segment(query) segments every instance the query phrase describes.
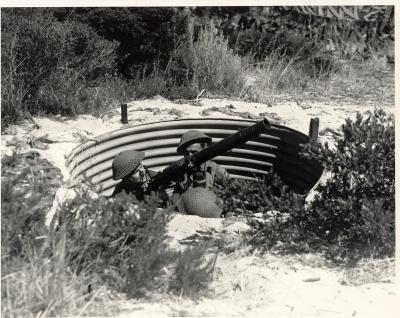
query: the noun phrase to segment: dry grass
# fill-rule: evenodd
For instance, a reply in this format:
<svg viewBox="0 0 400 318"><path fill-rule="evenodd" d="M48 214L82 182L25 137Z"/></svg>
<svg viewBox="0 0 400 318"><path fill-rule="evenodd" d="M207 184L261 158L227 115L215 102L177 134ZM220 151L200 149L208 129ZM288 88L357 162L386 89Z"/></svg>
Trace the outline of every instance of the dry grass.
<svg viewBox="0 0 400 318"><path fill-rule="evenodd" d="M367 60L361 60L356 57L347 60L327 59L325 67L318 66L318 60L305 60L295 56L290 58L285 57L275 51L262 62L248 65L245 72L246 76L249 80L246 86L240 93L240 97L248 101L264 103L271 106L281 101L295 101L299 104L303 101L319 101L330 104L341 104L345 103L360 104L372 104L386 106L394 106L394 67L386 62L386 58L378 54Z"/></svg>
<svg viewBox="0 0 400 318"><path fill-rule="evenodd" d="M188 40L186 46L182 46L176 53L176 57L184 66L184 73L186 73L187 83L192 89L199 92L203 89L213 92L220 92L235 96L242 89L244 84L242 59L230 49L228 41L223 35L219 33L216 27L211 23L202 29L198 35L197 40L194 40L193 29L193 22L188 24L187 35Z"/></svg>
<svg viewBox="0 0 400 318"><path fill-rule="evenodd" d="M296 63L296 57L288 59L278 53L274 53L266 58L264 62L256 64L251 71L254 75L254 82L244 90L241 97L249 101L260 103L264 103L270 106L276 102L276 95L280 88L281 87L298 89L289 79L297 74L294 67ZM302 83L298 83L300 87Z"/></svg>
<svg viewBox="0 0 400 318"><path fill-rule="evenodd" d="M360 285L370 283L380 283L384 282L389 283L393 283L395 280L395 258L387 258L385 259L379 259L361 260L357 266L343 270L342 274L341 283L345 285Z"/></svg>
<svg viewBox="0 0 400 318"><path fill-rule="evenodd" d="M114 295L100 281L97 276L87 271L82 271L78 273L71 271L66 254L65 239L53 246L53 257L47 256L36 250L31 250L27 262L20 259L2 259L2 276L1 280L2 302L2 308L1 313L3 317L37 317L82 315L110 315L118 311L110 302ZM45 238L45 244L49 242Z"/></svg>

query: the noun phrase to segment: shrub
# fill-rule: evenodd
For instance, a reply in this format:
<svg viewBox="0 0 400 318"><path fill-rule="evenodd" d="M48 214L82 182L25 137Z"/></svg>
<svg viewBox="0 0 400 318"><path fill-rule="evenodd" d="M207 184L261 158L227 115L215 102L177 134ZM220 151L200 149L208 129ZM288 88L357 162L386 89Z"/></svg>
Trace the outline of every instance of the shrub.
<svg viewBox="0 0 400 318"><path fill-rule="evenodd" d="M41 159L38 153L34 152L29 152L24 154L14 153L10 156L3 156L1 171L2 175L1 196L1 215L2 219L1 226L2 257L25 256L25 245L33 244L39 236L46 234L44 222L47 210L51 207L56 186L60 184L61 174L59 170L50 164L47 160Z"/></svg>
<svg viewBox="0 0 400 318"><path fill-rule="evenodd" d="M21 154L17 153L2 158L1 213L1 263L2 271L1 286L2 308L1 315L5 317L67 316L96 313L95 307L100 301L103 305L110 295L95 275L89 275L85 270L79 275L69 267L68 252L65 248L65 237L54 238L45 226L46 213L52 204L56 186L60 185L61 173L35 152ZM97 289L95 293L87 294L89 283ZM102 315L105 309L109 313L109 307L101 310Z"/></svg>
<svg viewBox="0 0 400 318"><path fill-rule="evenodd" d="M96 85L96 80L101 76L113 71L115 67L115 56L116 44L103 39L88 25L73 21L59 22L53 18L51 12L45 9L3 9L2 14L2 77L2 123L6 123L18 121L24 113L29 112L34 114L39 112L73 114L77 112L81 91L85 88Z"/></svg>
<svg viewBox="0 0 400 318"><path fill-rule="evenodd" d="M297 99L306 92L316 93L319 95L325 95L330 88L332 80L332 74L340 70L333 56L327 54L323 56L312 56L304 57L305 48L299 48L299 52L289 57L278 48L268 55L261 61L257 63L249 63L246 70L254 79L251 85L247 85L243 91L241 97L251 102L258 102L273 105L277 99L280 92L290 92L290 95Z"/></svg>
<svg viewBox="0 0 400 318"><path fill-rule="evenodd" d="M308 149L308 155L321 161L333 175L325 185L319 185L316 189L319 193L304 216L306 222L304 230L315 235L320 239L332 246L337 246L331 253L338 258L346 258L353 260L369 256L378 257L394 255L394 233L395 229L394 216L395 167L394 152L394 125L393 118L389 117L381 110L376 110L365 119L359 114L353 123L349 118L342 127L343 137L336 140L335 149L329 149L327 145L315 145Z"/></svg>
<svg viewBox="0 0 400 318"><path fill-rule="evenodd" d="M242 74L243 68L241 58L230 49L228 41L222 34L220 34L212 23L201 29L196 40L193 29L193 23L188 23L187 36L187 43L177 48L175 55L175 64L172 71L179 74L178 77L186 79L186 85L199 92L202 88L215 92L221 92L236 95L240 92L244 84L244 79Z"/></svg>
<svg viewBox="0 0 400 318"><path fill-rule="evenodd" d="M206 254L208 249L207 246L196 246L192 247L187 247L184 251L179 253L177 257L177 261L173 273L173 275L169 282L169 290L181 296L197 297L206 290L213 277L217 255L209 260L205 260Z"/></svg>
<svg viewBox="0 0 400 318"><path fill-rule="evenodd" d="M262 179L254 180L238 180L234 179L225 184L220 183L216 185L216 192L223 202L223 213L232 212L238 215L252 216L256 213L267 213L273 210L278 210L284 213L289 213L293 210L298 209L303 205L304 201L303 197L294 193L281 179L278 174L271 170L269 174Z"/></svg>
<svg viewBox="0 0 400 318"><path fill-rule="evenodd" d="M1 229L2 251L3 257L11 257L24 253L24 247L27 243L34 242L36 238L44 233L45 206L42 201L46 186L45 184L35 183L35 188L20 188L20 183L28 178L29 170L25 169L21 174L9 179L2 181L1 191L2 205L2 225Z"/></svg>
<svg viewBox="0 0 400 318"><path fill-rule="evenodd" d="M133 80L126 80L119 76L106 75L98 80L99 84L96 86L90 87L86 87L80 92L79 97L80 106L79 112L87 112L95 116L100 116L105 114L109 110L118 107L120 103L135 99L137 95L135 85Z"/></svg>
<svg viewBox="0 0 400 318"><path fill-rule="evenodd" d="M118 287L132 295L140 295L145 288L153 286L154 278L159 275L162 268L171 261L165 241L165 227L171 215L168 210L157 211L158 197L151 197L145 202L138 202L128 195L123 194L119 197L110 199L102 197L95 199L88 195L87 190L81 190L73 200L66 203L58 212L60 219L60 229L65 228L67 237L67 249L71 256L71 262L78 271L91 265L93 271L103 273L106 279L113 271L120 280L115 282ZM116 279L114 276L110 283ZM123 284L118 286L119 281Z"/></svg>
<svg viewBox="0 0 400 318"><path fill-rule="evenodd" d="M159 75L152 75L147 77L146 77L138 81L138 83L136 87L137 96L141 98L148 98L152 97L156 95L165 95L167 84L166 80L161 76Z"/></svg>
<svg viewBox="0 0 400 318"><path fill-rule="evenodd" d="M235 194L244 191L243 197L254 206L267 206L254 209L262 213L262 219L249 218L249 223L251 227L250 240L256 246L270 247L281 241L284 249L317 250L326 252L327 257L335 261L352 263L364 257L378 257L393 256L394 252L395 227L394 218L394 120L389 117L381 110L376 110L365 119L359 114L353 123L349 118L342 127L343 137L336 140L334 149L314 143L305 148L304 155L321 161L333 176L324 184L319 184L316 189L318 194L310 204L305 207L301 200L281 185L279 198L271 201L270 197L273 191L268 184L259 183L260 187L256 186L238 185ZM274 204L268 206L268 200Z"/></svg>
<svg viewBox="0 0 400 318"><path fill-rule="evenodd" d="M98 314L100 309L102 314L116 311L113 305L106 305L112 295L109 290L110 286L119 292L124 292L129 296L139 297L154 289L164 291L168 290L169 284L166 268L177 265L176 274L186 283L190 281L197 293L206 287L211 278L207 276L209 263L204 264L203 254L195 253L188 257L186 253L180 254L168 248L166 241L166 224L171 216L170 211L157 209L159 199L153 195L143 202L138 202L130 196L122 194L117 198L98 197L91 192L88 187L82 187L74 199L63 204L58 211L56 219L48 229L45 225L45 215L53 200L54 186L59 184L54 173L36 153L5 156L2 161L2 287L2 316L10 317L19 316L35 317L40 315L61 316ZM187 294L185 285L185 295L192 295L190 285Z"/></svg>
<svg viewBox="0 0 400 318"><path fill-rule="evenodd" d="M117 311L114 305L110 304L111 293L96 275L90 274L85 271L78 274L69 267L67 253L61 244L55 244L52 248L52 256L47 255L39 250L33 250L32 247L27 248L29 255L24 261L17 257L2 262L2 275L1 294L2 300L1 313L2 317L34 317L76 316L111 315ZM92 291L89 292L89 285Z"/></svg>

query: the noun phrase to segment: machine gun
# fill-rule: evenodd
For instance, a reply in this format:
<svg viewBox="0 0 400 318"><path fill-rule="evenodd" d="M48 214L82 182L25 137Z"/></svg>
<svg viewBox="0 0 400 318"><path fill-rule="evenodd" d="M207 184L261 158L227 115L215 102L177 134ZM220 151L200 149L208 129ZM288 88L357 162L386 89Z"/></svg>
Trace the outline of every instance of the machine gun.
<svg viewBox="0 0 400 318"><path fill-rule="evenodd" d="M157 174L150 180L149 189L154 189L155 191L158 187L167 185L178 176L190 171L194 167L214 158L219 155L252 139L267 131L271 126L268 120L266 118L248 127L241 129L237 132L229 136L190 156L181 159L173 163Z"/></svg>

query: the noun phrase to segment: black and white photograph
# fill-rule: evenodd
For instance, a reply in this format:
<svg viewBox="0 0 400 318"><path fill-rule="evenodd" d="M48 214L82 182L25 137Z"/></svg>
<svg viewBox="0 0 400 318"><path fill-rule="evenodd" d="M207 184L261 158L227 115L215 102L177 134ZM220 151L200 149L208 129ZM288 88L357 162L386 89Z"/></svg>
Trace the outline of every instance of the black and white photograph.
<svg viewBox="0 0 400 318"><path fill-rule="evenodd" d="M252 5L248 3L221 6L193 2L184 5L143 3L76 6L75 2L61 6L36 6L32 4L1 6L1 317L216 317L395 317L397 295L395 245L395 13L395 5L309 5L305 2L291 5Z"/></svg>

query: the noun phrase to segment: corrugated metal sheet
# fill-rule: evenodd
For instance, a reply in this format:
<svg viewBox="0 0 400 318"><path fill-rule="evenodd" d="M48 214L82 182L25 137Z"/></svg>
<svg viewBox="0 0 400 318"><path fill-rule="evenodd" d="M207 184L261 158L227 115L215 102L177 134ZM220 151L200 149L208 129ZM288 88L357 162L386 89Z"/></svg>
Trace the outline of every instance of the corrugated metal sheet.
<svg viewBox="0 0 400 318"><path fill-rule="evenodd" d="M219 119L205 119L188 119L159 122L127 127L99 136L76 147L67 158L66 164L72 179L88 178L92 182L99 186L99 191L104 195L110 195L118 181L112 180L111 164L114 157L120 152L126 150L141 150L147 152L143 163L152 170L159 171L180 158L176 151L181 135L188 130L196 129L212 137L214 143L234 133L239 129L247 127L256 122L249 120ZM272 166L290 186L300 193L306 193L318 180L322 173L322 167L316 163L299 156L300 145L308 142L308 136L290 128L274 124L268 132L215 158L214 161L225 167L232 177L247 179L266 175Z"/></svg>

